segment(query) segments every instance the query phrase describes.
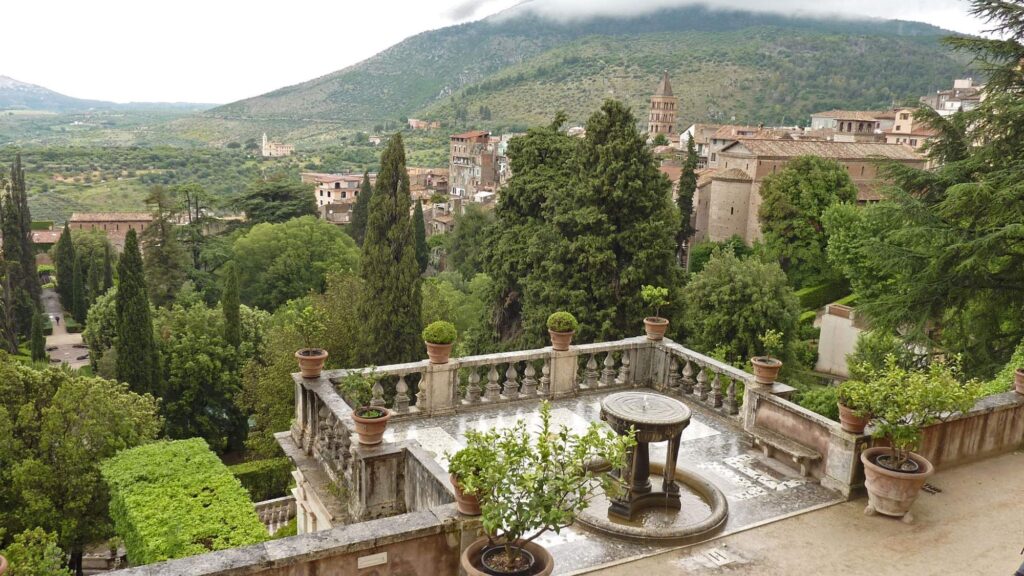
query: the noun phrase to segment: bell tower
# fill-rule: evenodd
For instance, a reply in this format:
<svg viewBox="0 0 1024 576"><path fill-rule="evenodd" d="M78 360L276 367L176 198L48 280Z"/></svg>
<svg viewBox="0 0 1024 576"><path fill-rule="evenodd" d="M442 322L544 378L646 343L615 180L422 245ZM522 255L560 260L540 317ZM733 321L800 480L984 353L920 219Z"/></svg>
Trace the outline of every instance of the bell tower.
<svg viewBox="0 0 1024 576"><path fill-rule="evenodd" d="M658 134L670 135L674 131L677 112L678 99L673 94L667 71L664 71L662 78L651 98L648 127L648 133L652 137Z"/></svg>

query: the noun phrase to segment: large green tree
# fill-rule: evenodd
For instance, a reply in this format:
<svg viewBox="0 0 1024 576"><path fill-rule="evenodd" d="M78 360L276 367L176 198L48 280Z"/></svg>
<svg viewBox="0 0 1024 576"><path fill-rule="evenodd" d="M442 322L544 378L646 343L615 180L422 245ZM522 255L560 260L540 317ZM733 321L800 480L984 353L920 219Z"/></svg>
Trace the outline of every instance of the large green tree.
<svg viewBox="0 0 1024 576"><path fill-rule="evenodd" d="M18 264L17 268L11 268L13 285L24 294L20 298L22 302L17 311L19 327L27 334L31 327L31 317L39 309L41 290L39 279L36 271L35 254L31 225L32 219L28 202L25 176L20 153L15 155L8 182L6 203L1 214L3 221L2 230L4 242L3 249L5 259L9 262Z"/></svg>
<svg viewBox="0 0 1024 576"><path fill-rule="evenodd" d="M693 201L697 186L697 178L696 171L698 164L698 158L694 143L694 138L690 137L687 142L687 153L678 182L676 202L680 215L680 226L677 238L681 264L684 248L688 244L694 232L692 223L693 211Z"/></svg>
<svg viewBox="0 0 1024 576"><path fill-rule="evenodd" d="M423 210L421 201L416 200L413 215L413 230L414 234L416 258L421 274L425 272L429 263L429 248L427 243Z"/></svg>
<svg viewBox="0 0 1024 576"><path fill-rule="evenodd" d="M272 223L283 222L296 217L316 214L316 207L312 186L301 182L284 173L278 173L265 178L260 178L252 183L240 199L239 205L245 212L248 222L255 224L267 222Z"/></svg>
<svg viewBox="0 0 1024 576"><path fill-rule="evenodd" d="M241 343L240 301L237 270L232 262L225 266L224 288L222 294L221 305L224 322L224 340L237 350Z"/></svg>
<svg viewBox="0 0 1024 576"><path fill-rule="evenodd" d="M175 221L176 213L175 201L169 192L161 186L155 186L150 191L146 200L151 209L153 220L142 233L141 240L144 257L144 265L149 297L156 306L163 306L173 301L175 295L187 278L189 262L184 248L178 239Z"/></svg>
<svg viewBox="0 0 1024 576"><path fill-rule="evenodd" d="M137 236L134 230L129 230L126 236L124 250L118 265L118 285L115 300L117 323L116 354L116 369L117 379L130 385L132 390L141 393L157 393L160 389L159 359L155 345L149 299L147 293L142 257L139 248Z"/></svg>
<svg viewBox="0 0 1024 576"><path fill-rule="evenodd" d="M30 269L26 270L24 266L24 245L21 241L20 216L17 195L9 188L0 198L0 233L3 239L3 259L5 263L5 274L10 281L11 299L7 302L12 308L16 332L22 336L27 336L31 329L32 318L37 310L37 304L33 302L29 287L28 274L35 275L34 259Z"/></svg>
<svg viewBox="0 0 1024 576"><path fill-rule="evenodd" d="M421 313L421 282L413 227L410 216L409 176L406 170L404 144L400 133L396 133L390 140L381 157L381 167L369 209L368 223L363 246L360 273L364 284L359 309L362 330L360 363L380 365L418 360L423 354Z"/></svg>
<svg viewBox="0 0 1024 576"><path fill-rule="evenodd" d="M48 357L46 350L46 346L43 321L41 314L36 314L33 319L30 342L30 351L32 360L36 362L46 361Z"/></svg>
<svg viewBox="0 0 1024 576"><path fill-rule="evenodd" d="M450 245L447 262L449 269L453 268L459 272L466 278L471 278L476 274L483 271L486 256L485 249L488 236L494 232L496 218L493 210L489 210L478 204L467 204L464 212L455 216L454 229L450 236Z"/></svg>
<svg viewBox="0 0 1024 576"><path fill-rule="evenodd" d="M73 287L75 259L75 248L71 229L66 221L62 233L52 252L57 278L57 284L56 288L64 308L70 310L73 297Z"/></svg>
<svg viewBox="0 0 1024 576"><path fill-rule="evenodd" d="M89 296L87 282L87 278L88 270L84 255L77 250L73 272L72 299L72 305L70 311L76 322L81 323L85 322L88 311L89 303Z"/></svg>
<svg viewBox="0 0 1024 576"><path fill-rule="evenodd" d="M827 235L822 222L823 213L834 204L856 202L857 190L845 169L834 160L811 156L794 158L780 171L765 178L760 189L762 201L758 214L766 248L773 258L777 259L792 283L798 287L810 286L833 279L836 275L826 259Z"/></svg>
<svg viewBox="0 0 1024 576"><path fill-rule="evenodd" d="M348 230L349 234L354 238L358 245L362 245L365 235L369 212L369 207L373 193L373 188L370 181L368 172L364 172L363 180L361 184L361 188L352 211L351 221Z"/></svg>

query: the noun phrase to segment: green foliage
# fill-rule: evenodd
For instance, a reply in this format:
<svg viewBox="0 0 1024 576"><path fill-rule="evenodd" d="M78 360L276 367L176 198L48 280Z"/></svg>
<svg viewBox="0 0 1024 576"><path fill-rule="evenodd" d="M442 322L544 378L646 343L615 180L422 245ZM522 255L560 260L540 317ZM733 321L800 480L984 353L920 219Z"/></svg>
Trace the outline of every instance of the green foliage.
<svg viewBox="0 0 1024 576"><path fill-rule="evenodd" d="M775 357L781 357L784 352L785 336L783 332L773 329L769 329L758 336L761 344L761 348L763 355Z"/></svg>
<svg viewBox="0 0 1024 576"><path fill-rule="evenodd" d="M373 189L369 177L369 172L367 171L364 176L355 206L353 207L351 221L347 229L348 232L360 247L362 246L365 235L369 212L369 207L373 193Z"/></svg>
<svg viewBox="0 0 1024 576"><path fill-rule="evenodd" d="M720 251L715 253L701 272L694 275L682 292L685 313L682 320L690 345L697 350L712 350L720 346L729 362L742 360L759 354L762 346L760 337L769 330L776 330L785 335L784 349L788 351L797 332L796 325L799 309L796 299L785 275L776 263L762 263L754 258L740 259L727 252ZM790 363L786 353L779 357Z"/></svg>
<svg viewBox="0 0 1024 576"><path fill-rule="evenodd" d="M347 402L354 408L356 408L369 405L372 398L372 388L376 382L380 379L376 374L373 366L366 369L349 372L337 382L338 391Z"/></svg>
<svg viewBox="0 0 1024 576"><path fill-rule="evenodd" d="M823 212L834 204L856 202L858 192L847 171L835 160L812 156L804 156L792 160L780 171L765 177L760 190L762 200L758 215L768 253L777 259L791 281L795 286L806 286L829 281L836 275L829 267L826 256L827 238L822 225Z"/></svg>
<svg viewBox="0 0 1024 576"><path fill-rule="evenodd" d="M64 320L66 331L73 334L83 332L83 327L74 318L70 317L65 317Z"/></svg>
<svg viewBox="0 0 1024 576"><path fill-rule="evenodd" d="M985 384L985 391L989 394L993 394L1005 391L1013 388L1014 376L1014 372L1019 368L1024 368L1024 339L1018 345L1006 365L998 372L994 378Z"/></svg>
<svg viewBox="0 0 1024 576"><path fill-rule="evenodd" d="M419 267L421 273L425 272L429 263L429 249L427 244L423 211L422 201L416 200L413 215L413 227L416 257Z"/></svg>
<svg viewBox="0 0 1024 576"><path fill-rule="evenodd" d="M563 311L558 311L551 314L548 318L546 323L549 330L556 332L575 332L579 325L578 321L571 313Z"/></svg>
<svg viewBox="0 0 1024 576"><path fill-rule="evenodd" d="M833 386L819 386L798 392L796 400L797 404L814 412L835 421L839 420L838 406L837 401L837 388Z"/></svg>
<svg viewBox="0 0 1024 576"><path fill-rule="evenodd" d="M87 265L83 255L77 250L73 271L72 299L70 313L77 323L84 323L88 310L88 294L86 282L87 269Z"/></svg>
<svg viewBox="0 0 1024 576"><path fill-rule="evenodd" d="M224 321L224 339L237 350L240 346L242 340L241 333L240 300L237 271L232 261L225 266L224 277L224 286L221 303L221 308Z"/></svg>
<svg viewBox="0 0 1024 576"><path fill-rule="evenodd" d="M48 355L45 349L46 346L44 333L43 316L37 313L33 318L30 342L31 359L36 362L48 360Z"/></svg>
<svg viewBox="0 0 1024 576"><path fill-rule="evenodd" d="M853 354L849 354L846 359L851 379L862 380L867 379L869 373L883 370L889 358L893 358L902 369L910 369L920 364L921 358L898 337L889 331L882 329L874 329L869 331L862 332L858 337Z"/></svg>
<svg viewBox="0 0 1024 576"><path fill-rule="evenodd" d="M852 379L843 382L835 387L835 400L855 412L858 417L865 417L871 415L868 411L872 400L871 396L874 392L870 385L863 380Z"/></svg>
<svg viewBox="0 0 1024 576"><path fill-rule="evenodd" d="M496 219L494 211L486 209L478 204L464 205L464 212L456 214L448 252L448 265L458 271L466 278L470 278L484 270L486 238L493 233Z"/></svg>
<svg viewBox="0 0 1024 576"><path fill-rule="evenodd" d="M244 210L248 221L254 224L265 223L281 223L297 217L316 215L316 209L312 186L298 181L284 173L277 173L266 178L255 180L238 201L238 205Z"/></svg>
<svg viewBox="0 0 1024 576"><path fill-rule="evenodd" d="M482 510L481 523L492 543L504 545L508 551L519 538L530 542L547 531L559 532L573 523L576 516L602 488L606 493L617 494L618 482L608 475L592 472L587 465L598 459L608 462L612 469L620 469L625 466L627 450L636 444L632 436L621 436L593 422L583 435L572 434L565 425L557 429L552 425L550 403L542 402L540 412L540 422L534 434L528 432L525 421L520 419L511 429L485 431L467 430L466 447L449 457L449 471L458 478L463 491L478 497Z"/></svg>
<svg viewBox="0 0 1024 576"><path fill-rule="evenodd" d="M364 287L358 309L362 335L359 356L360 364L387 364L419 360L423 355L421 308L422 303L421 284L414 232L409 213L410 204L409 181L405 163L405 152L401 134L395 134L389 141L381 159L381 167L369 209L368 225L362 250L361 275Z"/></svg>
<svg viewBox="0 0 1024 576"><path fill-rule="evenodd" d="M424 326L436 320L451 320L460 336L454 352L456 356L460 356L483 353L491 350L491 331L488 325L489 312L487 303L493 299L494 282L486 275L481 273L466 282L458 272L443 272L435 276L424 279L423 293L422 315Z"/></svg>
<svg viewBox="0 0 1024 576"><path fill-rule="evenodd" d="M232 248L233 259L237 272L241 302L269 310L274 310L288 300L314 292L318 293L324 291L327 272L334 270L356 270L359 266L359 253L354 241L336 226L311 216L306 216L275 224L258 224L234 241Z"/></svg>
<svg viewBox="0 0 1024 576"><path fill-rule="evenodd" d="M714 253L719 250L724 250L740 258L744 258L752 253L752 250L748 247L740 236L734 235L727 240L722 242L718 242L706 241L695 244L690 250L689 255L689 271L694 274L699 273L711 258Z"/></svg>
<svg viewBox="0 0 1024 576"><path fill-rule="evenodd" d="M124 250L118 265L119 282L115 302L117 324L116 351L116 371L118 380L128 383L132 390L142 393L156 393L160 388L160 375L159 358L154 340L152 322L142 260L135 230L128 230Z"/></svg>
<svg viewBox="0 0 1024 576"><path fill-rule="evenodd" d="M658 317L660 313L660 309L670 304L668 299L669 293L668 288L645 285L641 289L641 297L648 308L654 311L654 316Z"/></svg>
<svg viewBox="0 0 1024 576"><path fill-rule="evenodd" d="M163 441L124 451L103 463L101 469L111 494L110 511L119 536L124 540L128 555L135 566L259 543L270 538L256 514L247 493L239 482L201 439L173 441Z"/></svg>
<svg viewBox="0 0 1024 576"><path fill-rule="evenodd" d="M311 350L315 350L320 349L318 344L324 337L326 330L322 311L312 306L307 306L300 311L296 320L296 328L301 338L304 345L304 349Z"/></svg>
<svg viewBox="0 0 1024 576"><path fill-rule="evenodd" d="M286 457L280 457L249 461L229 467L230 472L237 478L249 494L251 501L255 503L285 496L292 481L291 472L293 468L291 460Z"/></svg>
<svg viewBox="0 0 1024 576"><path fill-rule="evenodd" d="M297 535L297 518L293 518L283 527L278 529L272 537L272 539L279 539Z"/></svg>
<svg viewBox="0 0 1024 576"><path fill-rule="evenodd" d="M425 327L422 333L422 337L425 342L436 344L453 344L457 337L457 332L455 326L450 322L438 320Z"/></svg>
<svg viewBox="0 0 1024 576"><path fill-rule="evenodd" d="M90 363L94 369L98 367L98 363L108 351L115 347L118 328L116 308L116 298L117 288L115 287L102 295L93 303L88 312L86 328L83 332L83 341L89 347Z"/></svg>
<svg viewBox="0 0 1024 576"><path fill-rule="evenodd" d="M144 267L147 285L147 292L152 302L158 307L166 305L173 301L176 294L186 280L189 263L188 257L178 237L175 221L177 214L174 200L169 192L161 186L154 186L145 200L151 209L153 220L141 234L141 243L144 256Z"/></svg>
<svg viewBox="0 0 1024 576"><path fill-rule="evenodd" d="M669 144L668 138L663 134L659 133L653 138L652 145L655 146L664 146Z"/></svg>
<svg viewBox="0 0 1024 576"><path fill-rule="evenodd" d="M13 542L6 548L0 551L0 555L7 559L9 566L6 576L71 576L72 572L67 569L67 564L64 553L57 544L57 535L37 527L14 535Z"/></svg>
<svg viewBox="0 0 1024 576"><path fill-rule="evenodd" d="M833 280L833 281L813 286L808 286L796 291L795 294L799 302L801 310L808 311L816 311L827 304L832 303L847 295L849 291L844 281L840 280Z"/></svg>
<svg viewBox="0 0 1024 576"><path fill-rule="evenodd" d="M688 138L687 144L686 158L683 165L678 184L676 204L680 213L680 226L678 240L680 245L688 241L694 232L691 220L693 215L693 199L697 185L697 177L696 172L698 160L693 138Z"/></svg>

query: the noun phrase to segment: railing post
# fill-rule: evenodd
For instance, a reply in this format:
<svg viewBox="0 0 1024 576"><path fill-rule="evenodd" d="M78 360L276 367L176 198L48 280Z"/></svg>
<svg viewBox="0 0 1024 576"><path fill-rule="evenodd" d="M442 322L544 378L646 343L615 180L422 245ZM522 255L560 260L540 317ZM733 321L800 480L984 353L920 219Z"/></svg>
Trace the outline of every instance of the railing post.
<svg viewBox="0 0 1024 576"><path fill-rule="evenodd" d="M572 350L567 351L551 351L550 386L550 395L551 399L569 396L573 395L575 390L575 384L577 377L577 360L578 354Z"/></svg>
<svg viewBox="0 0 1024 576"><path fill-rule="evenodd" d="M419 385L421 390L425 392L425 406L416 405L420 410L432 415L447 414L454 412L456 402L454 380L457 375L458 362L449 362L445 364L428 364Z"/></svg>

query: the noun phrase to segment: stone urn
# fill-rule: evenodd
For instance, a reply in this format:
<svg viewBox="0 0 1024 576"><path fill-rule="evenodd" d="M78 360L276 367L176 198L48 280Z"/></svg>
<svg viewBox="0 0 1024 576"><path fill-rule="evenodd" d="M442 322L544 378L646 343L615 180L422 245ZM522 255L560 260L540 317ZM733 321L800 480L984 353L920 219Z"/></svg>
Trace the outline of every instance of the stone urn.
<svg viewBox="0 0 1024 576"><path fill-rule="evenodd" d="M1024 395L1024 367L1015 369L1014 378L1014 386L1016 393Z"/></svg>
<svg viewBox="0 0 1024 576"><path fill-rule="evenodd" d="M461 565L467 576L492 576L502 573L491 570L484 568L483 556L495 547L489 547L489 541L487 537L482 537L468 546L460 557ZM547 550L534 542L523 544L522 549L532 557L533 561L532 566L526 570L504 573L510 576L549 576L554 570L554 559ZM499 549L504 548L498 545Z"/></svg>
<svg viewBox="0 0 1024 576"><path fill-rule="evenodd" d="M934 472L934 467L927 459L913 452L909 453L910 459L918 465L919 469L915 472L903 472L892 470L875 463L876 457L891 452L889 447L873 447L863 451L860 457L865 471L865 484L868 494L869 502L865 510L866 515L880 514L902 518L905 523L911 523L913 519L910 509L917 498L923 485Z"/></svg>
<svg viewBox="0 0 1024 576"><path fill-rule="evenodd" d="M482 514L477 495L468 495L463 492L456 476L452 473L449 478L455 492L458 511L462 514L469 516L478 516Z"/></svg>
<svg viewBox="0 0 1024 576"><path fill-rule="evenodd" d="M548 329L553 351L565 351L569 350L575 331L563 332L558 332Z"/></svg>
<svg viewBox="0 0 1024 576"><path fill-rule="evenodd" d="M858 416L855 410L841 403L838 403L839 418L842 430L852 434L862 435L866 427L870 420L870 416Z"/></svg>
<svg viewBox="0 0 1024 576"><path fill-rule="evenodd" d="M383 407L363 406L355 409L352 413L352 419L354 421L359 443L363 445L376 445L380 444L384 433L391 415L390 411Z"/></svg>
<svg viewBox="0 0 1024 576"><path fill-rule="evenodd" d="M656 341L663 339L668 329L670 323L668 319L656 316L652 317L645 317L644 320L645 331L648 339Z"/></svg>
<svg viewBox="0 0 1024 576"><path fill-rule="evenodd" d="M295 356L297 359L302 377L307 378L319 378L326 360L328 357L328 352L322 349L304 348L296 351Z"/></svg>
<svg viewBox="0 0 1024 576"><path fill-rule="evenodd" d="M783 364L782 361L771 356L755 356L750 359L753 369L756 383L765 386L771 386L776 380L779 372Z"/></svg>

